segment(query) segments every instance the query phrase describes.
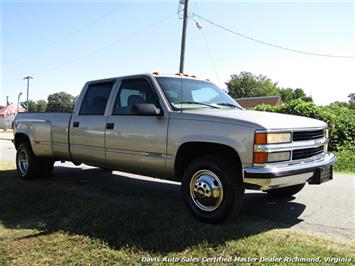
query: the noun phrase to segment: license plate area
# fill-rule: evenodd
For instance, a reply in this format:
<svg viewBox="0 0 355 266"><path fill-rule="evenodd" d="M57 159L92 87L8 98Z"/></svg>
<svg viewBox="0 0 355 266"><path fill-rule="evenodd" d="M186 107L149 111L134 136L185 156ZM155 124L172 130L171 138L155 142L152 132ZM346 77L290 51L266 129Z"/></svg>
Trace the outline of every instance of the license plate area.
<svg viewBox="0 0 355 266"><path fill-rule="evenodd" d="M309 184L321 184L325 182L329 181L333 179L333 167L331 166L327 166L323 167L320 167L315 170L313 176L309 182Z"/></svg>

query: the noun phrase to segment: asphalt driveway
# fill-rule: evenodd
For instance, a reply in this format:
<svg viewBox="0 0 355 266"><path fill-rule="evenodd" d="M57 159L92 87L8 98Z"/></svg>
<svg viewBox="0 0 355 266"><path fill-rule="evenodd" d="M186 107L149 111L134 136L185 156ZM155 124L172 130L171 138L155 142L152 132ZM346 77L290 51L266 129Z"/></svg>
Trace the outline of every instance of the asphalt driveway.
<svg viewBox="0 0 355 266"><path fill-rule="evenodd" d="M275 227L284 228L293 228L317 234L325 235L343 241L350 242L355 240L355 175L343 174L336 173L332 181L319 185L308 185L299 193L294 197L287 200L275 200L271 198L265 193L254 191L247 191L245 197L244 207L242 211L242 215L258 219L266 219L275 223ZM181 208L184 208L180 191L180 184L173 182L159 180L141 176L133 175L116 171L105 171L84 165L77 167L70 163L63 163L57 162L55 168L54 175L63 179L74 178L79 184L84 184L94 191L108 191L112 193L128 194L138 196L136 197L149 196L158 197L162 199L167 198L181 202ZM10 133L5 134L0 132L0 162L14 162L15 158L15 150L12 143L8 139L12 138ZM168 183L172 186L163 186ZM233 218L228 222L233 222Z"/></svg>

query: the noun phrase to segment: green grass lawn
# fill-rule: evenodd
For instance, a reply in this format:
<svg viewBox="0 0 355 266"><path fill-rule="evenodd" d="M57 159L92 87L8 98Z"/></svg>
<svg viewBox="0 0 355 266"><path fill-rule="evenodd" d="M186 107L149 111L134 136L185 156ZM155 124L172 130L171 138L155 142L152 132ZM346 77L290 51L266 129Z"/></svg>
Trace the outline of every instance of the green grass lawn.
<svg viewBox="0 0 355 266"><path fill-rule="evenodd" d="M109 190L103 190L74 178L55 176L46 180L23 181L18 178L11 165L2 165L0 175L0 265L123 265L140 263L143 258L171 258L175 257L180 259L193 257L201 260L205 257L244 258L275 257L298 257L307 258L320 257L324 262L324 257L348 257L355 261L355 244L340 243L333 240L287 229L288 225L276 224L271 221L246 216L234 217L219 225L209 225L198 222L188 214L181 200L169 196L169 191L176 192L177 186L172 184L160 185L168 192L166 197L154 193L155 185L146 183L150 193L134 193L128 192L114 193Z"/></svg>

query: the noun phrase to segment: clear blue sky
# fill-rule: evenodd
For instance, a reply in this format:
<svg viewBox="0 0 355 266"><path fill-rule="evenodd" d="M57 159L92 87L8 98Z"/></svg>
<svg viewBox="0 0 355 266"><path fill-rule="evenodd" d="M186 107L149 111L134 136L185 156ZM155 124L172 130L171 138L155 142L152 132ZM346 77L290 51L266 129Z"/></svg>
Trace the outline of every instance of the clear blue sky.
<svg viewBox="0 0 355 266"><path fill-rule="evenodd" d="M60 91L65 91L74 95L79 94L84 81L122 75L158 71L165 73L174 73L178 71L182 20L177 17L178 0L164 1L1 1L1 70L0 105L4 105L8 94L11 102L16 103L18 92L23 92L22 100L25 99L26 83L22 78L31 74L30 99L46 99L49 94ZM188 27L185 72L212 79L222 87L232 74L242 71L249 71L255 74L263 74L285 87L295 88L300 87L313 96L316 104L326 104L336 100L347 101L347 95L355 90L355 59L344 59L326 58L293 53L266 46L241 38L194 17L190 16ZM326 54L355 56L355 8L354 2L326 1L271 1L199 1L189 0L190 11L195 12L208 19L233 30L261 40L290 48ZM194 18L204 26L200 32L195 25Z"/></svg>

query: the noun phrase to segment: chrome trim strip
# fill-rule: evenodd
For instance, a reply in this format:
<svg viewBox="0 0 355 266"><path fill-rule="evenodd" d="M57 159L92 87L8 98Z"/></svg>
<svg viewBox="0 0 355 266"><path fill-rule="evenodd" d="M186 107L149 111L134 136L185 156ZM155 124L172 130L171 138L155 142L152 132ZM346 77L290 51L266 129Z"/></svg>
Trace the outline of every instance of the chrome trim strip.
<svg viewBox="0 0 355 266"><path fill-rule="evenodd" d="M324 138L319 139L302 141L298 141L289 143L273 144L258 144L254 145L254 152L272 152L291 151L297 149L317 148L326 144L328 144L328 139Z"/></svg>
<svg viewBox="0 0 355 266"><path fill-rule="evenodd" d="M244 183L250 184L258 186L260 190L267 190L275 188L285 187L304 183L308 182L312 177L316 169L320 167L330 166L334 164L336 160L335 154L329 153L320 159L305 163L303 162L299 163L295 165L280 167L254 168L253 167L243 168L242 174Z"/></svg>
<svg viewBox="0 0 355 266"><path fill-rule="evenodd" d="M259 133L287 133L291 132L306 131L312 131L328 129L327 125L326 127L313 127L301 128L293 129L295 128L291 128L269 129L263 129L257 130L254 132Z"/></svg>
<svg viewBox="0 0 355 266"><path fill-rule="evenodd" d="M303 171L304 169L321 167L327 165L331 165L335 163L335 155L331 153L327 153L321 158L307 162L302 161L297 164L284 166L278 166L260 167L256 167L244 168L243 171L243 179L245 173L250 174L271 174L269 175L281 174L296 171Z"/></svg>
<svg viewBox="0 0 355 266"><path fill-rule="evenodd" d="M308 172L306 173L293 175L291 176L284 177L272 179L267 179L249 178L245 178L244 182L255 185L260 186L260 190L265 191L276 188L278 188L296 185L305 183L312 177L314 173L312 172Z"/></svg>

